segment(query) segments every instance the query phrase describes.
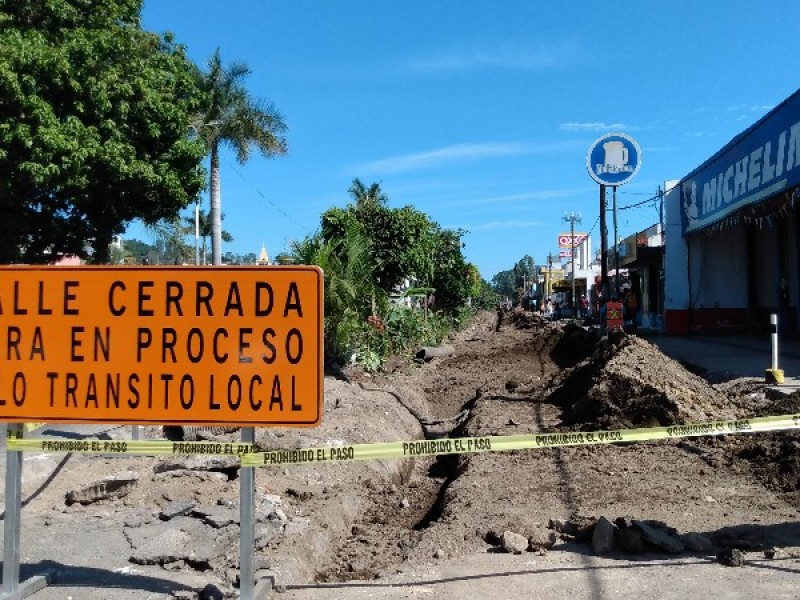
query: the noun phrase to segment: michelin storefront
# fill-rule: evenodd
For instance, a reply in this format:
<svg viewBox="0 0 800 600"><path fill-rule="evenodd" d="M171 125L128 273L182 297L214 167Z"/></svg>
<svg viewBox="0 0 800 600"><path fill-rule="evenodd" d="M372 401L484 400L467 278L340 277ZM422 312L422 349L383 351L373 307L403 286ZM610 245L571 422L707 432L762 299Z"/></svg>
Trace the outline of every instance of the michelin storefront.
<svg viewBox="0 0 800 600"><path fill-rule="evenodd" d="M796 207L800 202L800 89L685 177L666 194L665 298L664 309L665 333L673 334L769 331L770 313L778 313L781 334L797 336L800 329L800 224Z"/></svg>

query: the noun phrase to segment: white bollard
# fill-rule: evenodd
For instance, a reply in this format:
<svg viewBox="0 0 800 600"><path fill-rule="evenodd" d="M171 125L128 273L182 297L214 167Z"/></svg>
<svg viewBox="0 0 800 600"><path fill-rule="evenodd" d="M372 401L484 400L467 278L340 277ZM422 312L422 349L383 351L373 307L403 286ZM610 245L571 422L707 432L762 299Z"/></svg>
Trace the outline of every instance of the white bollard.
<svg viewBox="0 0 800 600"><path fill-rule="evenodd" d="M772 360L771 367L765 371L765 381L769 384L782 384L784 381L784 374L782 370L778 368L778 322L776 313L772 313L770 318L771 332Z"/></svg>

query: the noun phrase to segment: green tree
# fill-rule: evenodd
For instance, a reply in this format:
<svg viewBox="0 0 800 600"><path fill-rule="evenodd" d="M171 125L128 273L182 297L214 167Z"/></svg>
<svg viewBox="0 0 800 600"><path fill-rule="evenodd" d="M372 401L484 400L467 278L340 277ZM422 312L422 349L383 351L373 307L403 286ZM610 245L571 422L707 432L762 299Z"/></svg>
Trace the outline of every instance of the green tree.
<svg viewBox="0 0 800 600"><path fill-rule="evenodd" d="M388 196L380 189L380 183L373 183L367 188L359 178L354 178L351 187L347 190L355 201L357 207L363 207L371 205L386 205L388 201Z"/></svg>
<svg viewBox="0 0 800 600"><path fill-rule="evenodd" d="M321 266L324 276L325 352L329 358L344 360L354 344L349 335L357 330L369 313L375 287L371 281L373 266L370 259L367 241L355 223L351 223L338 238L326 240L319 233L292 244L292 257L295 263Z"/></svg>
<svg viewBox="0 0 800 600"><path fill-rule="evenodd" d="M257 149L264 157L270 158L287 153L287 143L283 135L287 128L282 117L271 104L252 98L242 83L250 71L246 65L237 62L224 67L218 49L208 63L208 71L202 76L202 84L205 94L205 102L195 121L194 128L198 135L203 139L210 154L210 203L212 264L221 264L222 230L220 172L220 147L225 144L233 149L240 165L247 161L253 148Z"/></svg>
<svg viewBox="0 0 800 600"><path fill-rule="evenodd" d="M207 250L207 240L213 236L212 224L209 212L200 210L198 213L193 212L189 215L183 217L184 233L193 236L197 233L200 241L200 260L201 264L206 264ZM227 231L221 229L221 240L225 242L231 242L235 238ZM221 219L224 220L224 214L221 214ZM197 216L197 222L194 220Z"/></svg>
<svg viewBox="0 0 800 600"><path fill-rule="evenodd" d="M3 1L0 10L0 173L0 261L49 262L69 253L100 263L109 261L111 239L136 217L149 224L173 217L197 195L204 185L203 144L187 138L190 116L201 108L195 68L172 39L144 31L140 25L141 0L34 0L23 2Z"/></svg>
<svg viewBox="0 0 800 600"><path fill-rule="evenodd" d="M512 297L516 289L516 278L513 270L509 269L509 270L502 271L495 274L492 279L492 285L497 294Z"/></svg>
<svg viewBox="0 0 800 600"><path fill-rule="evenodd" d="M255 253L240 254L231 252L226 252L223 259L226 264L251 265L256 265L258 258Z"/></svg>
<svg viewBox="0 0 800 600"><path fill-rule="evenodd" d="M515 297L519 295L526 282L530 282L535 279L536 271L535 262L533 258L528 255L524 255L510 270L502 271L494 275L492 282L495 291L499 294L511 297Z"/></svg>
<svg viewBox="0 0 800 600"><path fill-rule="evenodd" d="M122 246L124 250L124 255L137 263L141 262L141 258L149 257L152 253L156 251L156 247L153 245L138 239L132 238L130 239L124 239L122 242Z"/></svg>
<svg viewBox="0 0 800 600"><path fill-rule="evenodd" d="M350 228L357 227L367 242L374 269L370 279L384 292L389 293L407 277L430 280L434 241L432 234L434 225L427 216L410 206L394 209L386 206L387 198L376 183L365 189L356 178L350 192L356 202L344 208L331 208L324 212L321 218L321 234L324 241L343 239ZM359 192L373 190L373 194ZM354 188L360 193L353 193Z"/></svg>
<svg viewBox="0 0 800 600"><path fill-rule="evenodd" d="M435 237L433 257L434 268L430 282L430 286L435 288L435 310L443 310L452 314L465 304L472 288L472 282L470 266L466 261L461 251L462 247L461 239L464 231L442 230L437 228L433 233Z"/></svg>
<svg viewBox="0 0 800 600"><path fill-rule="evenodd" d="M153 264L181 264L193 262L193 248L186 241L186 229L183 225L180 217L176 216L170 219L163 219L148 228L154 237L154 251L148 255L148 263Z"/></svg>
<svg viewBox="0 0 800 600"><path fill-rule="evenodd" d="M461 232L442 229L426 215L410 206L394 209L387 207L387 198L376 183L367 188L357 178L349 191L355 202L344 208L331 208L322 215L320 232L292 245L293 259L295 263L320 265L325 275L325 343L331 357L349 361L354 356L366 369L375 369L389 352L406 352L410 343L437 343L452 321L448 318L459 313L466 302L473 284L470 269L462 254ZM396 285L406 278L414 280L418 290L435 288L435 310L445 313L446 317L421 315L404 307L390 307L389 296Z"/></svg>
<svg viewBox="0 0 800 600"><path fill-rule="evenodd" d="M471 282L470 289L470 294L473 308L478 309L489 309L494 307L496 303L496 294L491 284L487 281L481 278L479 271L475 265L471 264L468 266L469 274L469 278Z"/></svg>

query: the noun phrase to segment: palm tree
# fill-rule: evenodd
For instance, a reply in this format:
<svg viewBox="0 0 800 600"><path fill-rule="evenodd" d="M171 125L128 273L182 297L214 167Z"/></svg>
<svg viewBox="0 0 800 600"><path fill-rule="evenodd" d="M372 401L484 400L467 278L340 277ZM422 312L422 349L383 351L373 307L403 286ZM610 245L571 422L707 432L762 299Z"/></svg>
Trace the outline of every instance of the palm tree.
<svg viewBox="0 0 800 600"><path fill-rule="evenodd" d="M235 62L223 67L218 48L208 65L208 72L203 74L202 83L206 96L206 104L194 127L198 135L204 139L210 154L210 201L212 264L221 264L222 225L219 161L219 149L222 144L227 144L235 151L237 160L241 165L247 161L252 149L256 148L267 158L285 154L289 148L283 135L287 129L282 117L269 103L251 98L242 81L251 72L245 64Z"/></svg>
<svg viewBox="0 0 800 600"><path fill-rule="evenodd" d="M375 205L385 205L388 201L388 196L381 190L379 182L372 184L367 188L359 178L354 178L351 186L348 191L356 202L356 207L363 207Z"/></svg>

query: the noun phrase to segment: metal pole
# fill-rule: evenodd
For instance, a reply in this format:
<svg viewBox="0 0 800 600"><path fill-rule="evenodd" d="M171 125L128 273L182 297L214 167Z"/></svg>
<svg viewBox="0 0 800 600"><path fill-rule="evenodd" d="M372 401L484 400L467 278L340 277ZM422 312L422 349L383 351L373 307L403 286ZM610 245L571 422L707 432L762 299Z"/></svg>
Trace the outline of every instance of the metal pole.
<svg viewBox="0 0 800 600"><path fill-rule="evenodd" d="M600 221L599 221L601 241L601 276L602 294L603 302L608 301L608 294L609 290L608 285L607 244L606 205L606 185L600 185Z"/></svg>
<svg viewBox="0 0 800 600"><path fill-rule="evenodd" d="M6 459L5 506L4 523L3 597L10 597L17 592L19 587L20 561L19 547L20 537L21 502L21 483L22 453L6 450ZM21 430L17 424L7 424L4 428L7 436L17 436Z"/></svg>
<svg viewBox="0 0 800 600"><path fill-rule="evenodd" d="M46 586L53 578L53 573L49 571L42 575L35 576L23 582L20 582L21 495L22 479L22 452L6 450L5 510L3 519L4 533L3 543L4 547L2 577L2 600L20 600L34 594ZM23 437L23 430L21 424L3 424L0 434L5 433L6 439Z"/></svg>
<svg viewBox="0 0 800 600"><path fill-rule="evenodd" d="M548 265L547 276L545 284L545 291L548 298L549 298L552 292L552 253L548 253Z"/></svg>
<svg viewBox="0 0 800 600"><path fill-rule="evenodd" d="M563 217L563 220L570 223L570 240L571 262L571 283L573 318L577 318L578 313L576 293L575 276L575 263L576 253L575 248L574 227L576 222L581 223L581 217L580 213L571 212Z"/></svg>
<svg viewBox="0 0 800 600"><path fill-rule="evenodd" d="M255 600L254 593L255 582L254 577L254 493L255 489L254 480L254 467L240 467L240 600ZM255 440L254 428L249 427L241 429L241 436L243 444L253 444Z"/></svg>
<svg viewBox="0 0 800 600"><path fill-rule="evenodd" d="M195 207L195 265L200 265L200 246L199 242L200 236L200 215L199 200Z"/></svg>
<svg viewBox="0 0 800 600"><path fill-rule="evenodd" d="M574 227L575 220L570 218L571 234L571 287L573 310L573 318L577 318L577 304L575 278L575 250Z"/></svg>
<svg viewBox="0 0 800 600"><path fill-rule="evenodd" d="M620 301L620 279L619 266L618 243L617 216L617 198L616 194L617 186L612 186L613 198L613 216L614 238L614 244L615 252L614 250L615 262L615 292L617 301Z"/></svg>

